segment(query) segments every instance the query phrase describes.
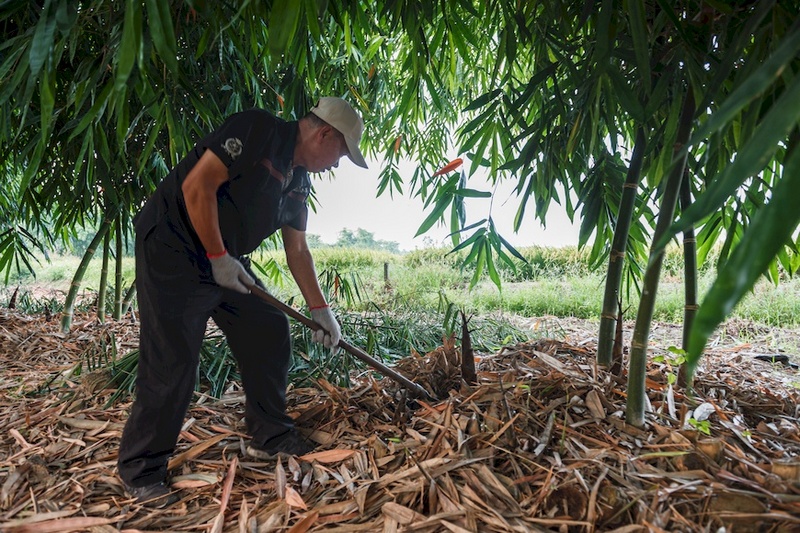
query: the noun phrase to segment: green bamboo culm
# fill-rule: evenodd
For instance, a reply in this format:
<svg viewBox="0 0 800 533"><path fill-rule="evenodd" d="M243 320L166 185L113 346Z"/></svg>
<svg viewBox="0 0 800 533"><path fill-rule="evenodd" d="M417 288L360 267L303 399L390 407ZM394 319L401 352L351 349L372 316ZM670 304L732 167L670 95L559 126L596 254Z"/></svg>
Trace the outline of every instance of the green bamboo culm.
<svg viewBox="0 0 800 533"><path fill-rule="evenodd" d="M117 218L116 225L116 231L115 242L116 246L115 277L115 286L113 318L118 321L122 315L122 306L123 292L122 288L123 252L122 214Z"/></svg>
<svg viewBox="0 0 800 533"><path fill-rule="evenodd" d="M764 273L771 262L784 246L796 247L793 236L800 222L800 212L797 208L797 200L800 196L800 151L794 135L794 143L791 138L784 157L783 171L774 189L774 193L768 203L756 212L742 238L706 294L693 323L686 356L686 373L689 386L708 339L746 293L752 289L758 277Z"/></svg>
<svg viewBox="0 0 800 533"><path fill-rule="evenodd" d="M631 344L628 378L628 393L626 407L626 422L636 427L643 427L644 421L646 364L650 325L652 321L661 269L665 252L664 248L652 248L642 286L642 292ZM652 242L656 244L669 229L673 220L686 164L687 152L680 150L689 139L695 108L695 102L692 90L688 86L681 115L674 149L676 154L682 154L669 173Z"/></svg>
<svg viewBox="0 0 800 533"><path fill-rule="evenodd" d="M640 127L637 132L634 148L624 185L609 259L600 324L598 341L597 364L607 367L611 366L618 310L619 292L622 280L624 261L628 238L634 211L637 192L640 180L646 144L646 138L644 129Z"/></svg>
<svg viewBox="0 0 800 533"><path fill-rule="evenodd" d="M684 319L682 339L682 349L687 352L692 325L698 310L698 281L697 258L697 245L694 227L690 226L683 233L684 271L684 292L685 296L684 311ZM686 210L691 203L691 186L687 175L681 184L680 199L680 207L682 212ZM684 388L687 384L685 365L679 368L678 377L678 384Z"/></svg>
<svg viewBox="0 0 800 533"><path fill-rule="evenodd" d="M74 307L80 286L89 264L95 253L99 245L103 240L110 229L111 221L105 216L95 236L90 243L73 277L67 297L65 301L64 308L62 313L61 326L62 333L66 333L70 330L74 312Z"/></svg>
<svg viewBox="0 0 800 533"><path fill-rule="evenodd" d="M128 309L132 307L132 301L136 293L135 278L127 291L122 301L120 319L122 314L126 313Z"/></svg>
<svg viewBox="0 0 800 533"><path fill-rule="evenodd" d="M105 321L108 280L108 273L110 250L110 243L111 233L106 231L103 241L103 249L101 273L98 290L97 315L99 323L104 323Z"/></svg>

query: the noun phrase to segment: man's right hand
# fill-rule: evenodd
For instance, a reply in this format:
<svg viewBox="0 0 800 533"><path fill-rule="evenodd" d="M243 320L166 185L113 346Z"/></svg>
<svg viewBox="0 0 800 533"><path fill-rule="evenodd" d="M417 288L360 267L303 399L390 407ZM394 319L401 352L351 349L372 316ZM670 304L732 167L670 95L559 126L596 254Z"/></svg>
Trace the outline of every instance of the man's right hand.
<svg viewBox="0 0 800 533"><path fill-rule="evenodd" d="M236 259L226 252L224 255L210 259L213 277L217 284L223 287L245 294L251 293L249 287L254 285L255 281L246 271L243 265Z"/></svg>

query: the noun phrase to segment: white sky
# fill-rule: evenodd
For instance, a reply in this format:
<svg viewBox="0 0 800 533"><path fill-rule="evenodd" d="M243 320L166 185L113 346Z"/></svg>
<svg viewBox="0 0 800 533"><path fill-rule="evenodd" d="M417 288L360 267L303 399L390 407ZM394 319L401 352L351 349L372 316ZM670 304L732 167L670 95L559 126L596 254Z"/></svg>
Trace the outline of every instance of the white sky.
<svg viewBox="0 0 800 533"><path fill-rule="evenodd" d="M378 176L382 164L375 161L367 161L371 169L362 169L343 157L333 179L328 175L312 176L318 202L317 213L310 212L307 233L319 235L325 243L334 244L342 228L354 231L359 228L369 231L379 240L397 242L404 251L426 247L425 237L432 239L433 244L452 247L448 228L443 225L435 226L424 235L414 238L417 230L432 208L424 209L420 198L409 198L395 194L393 199L387 192L377 198ZM570 222L561 206L553 202L548 211L546 230L534 217L535 203L530 201L525 214L525 220L518 234L513 234L513 221L519 202L514 189L515 183L509 180L497 187L491 215L498 232L516 248L535 245L554 247L577 245L579 227ZM491 199L466 198L467 225L487 217ZM468 188L491 191L490 184L476 175L468 179ZM415 170L411 163L398 167L405 184L409 181ZM472 230L462 234L463 238L472 234ZM449 221L449 208L445 215Z"/></svg>

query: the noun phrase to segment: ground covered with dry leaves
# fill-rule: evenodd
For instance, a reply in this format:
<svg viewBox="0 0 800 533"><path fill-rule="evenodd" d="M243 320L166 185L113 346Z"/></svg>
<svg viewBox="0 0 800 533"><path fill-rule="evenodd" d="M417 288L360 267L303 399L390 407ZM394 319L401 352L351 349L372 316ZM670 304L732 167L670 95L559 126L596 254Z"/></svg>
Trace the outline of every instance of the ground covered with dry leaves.
<svg viewBox="0 0 800 533"><path fill-rule="evenodd" d="M650 409L643 430L624 424L625 380L594 368L594 332L566 320L559 324L561 337L508 346L493 354L479 354L477 387L459 383L458 347L448 342L427 355L412 354L397 367L442 399L436 402L408 400L393 384L364 376L346 391L326 383L290 390L290 410L305 433L319 444L318 452L300 458L260 464L244 456L243 394L235 385L220 400L197 394L171 462L171 484L182 500L167 510L144 509L127 498L115 473L117 448L129 402L103 408L112 393L90 374L77 377L70 373L79 359L107 357L111 338L120 354L136 346L137 326L126 321L101 325L88 316L77 316L71 333L60 335L58 321L0 310L0 530L8 533L72 531L200 531L229 532L380 531L520 531L800 531L800 433L797 416L800 377L793 367L757 360L758 342L715 343L704 361L693 399L669 385L670 362L650 362L648 384ZM681 334L666 327L660 330L675 343ZM666 354L660 344L652 353Z"/></svg>

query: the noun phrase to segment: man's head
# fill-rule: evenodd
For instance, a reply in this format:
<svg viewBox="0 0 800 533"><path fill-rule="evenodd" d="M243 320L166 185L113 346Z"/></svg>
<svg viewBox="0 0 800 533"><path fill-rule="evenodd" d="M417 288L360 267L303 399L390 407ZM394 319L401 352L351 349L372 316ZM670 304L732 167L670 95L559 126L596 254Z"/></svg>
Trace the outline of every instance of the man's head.
<svg viewBox="0 0 800 533"><path fill-rule="evenodd" d="M361 152L359 146L363 130L363 121L353 108L345 100L335 97L322 97L303 120L310 125L310 133L309 140L314 149L303 155L304 165L310 172L318 172L338 166L338 161L343 155L347 155L357 165L367 169L367 165Z"/></svg>

